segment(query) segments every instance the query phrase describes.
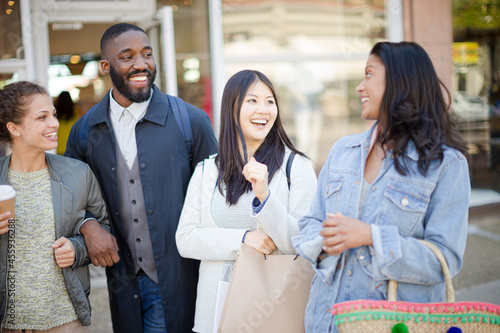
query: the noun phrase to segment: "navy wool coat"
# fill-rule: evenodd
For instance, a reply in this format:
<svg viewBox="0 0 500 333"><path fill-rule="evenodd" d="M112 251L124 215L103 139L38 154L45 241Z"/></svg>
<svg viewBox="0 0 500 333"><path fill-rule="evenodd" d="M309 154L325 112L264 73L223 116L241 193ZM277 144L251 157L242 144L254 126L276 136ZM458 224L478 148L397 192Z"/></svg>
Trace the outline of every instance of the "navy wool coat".
<svg viewBox="0 0 500 333"><path fill-rule="evenodd" d="M187 106L193 134L192 155L192 165L190 165L185 141L172 113L167 96L154 86L153 96L145 116L136 125L137 155L149 228L164 308L167 328L167 332L192 332L199 262L194 260L181 258L176 247L175 235L193 165L217 151L217 144L208 116L204 111L189 104ZM109 112L109 91L91 114L87 125L91 127L87 140L86 150L82 149L80 132L83 118L76 122L70 133L65 155L88 163L96 176L106 201L111 223L111 229L117 240L121 261L117 264L106 269L113 327L115 332L142 332L139 288L135 278L134 267L129 248L125 240L123 228L119 213L119 201L117 185L117 161L116 156L117 144L112 130Z"/></svg>

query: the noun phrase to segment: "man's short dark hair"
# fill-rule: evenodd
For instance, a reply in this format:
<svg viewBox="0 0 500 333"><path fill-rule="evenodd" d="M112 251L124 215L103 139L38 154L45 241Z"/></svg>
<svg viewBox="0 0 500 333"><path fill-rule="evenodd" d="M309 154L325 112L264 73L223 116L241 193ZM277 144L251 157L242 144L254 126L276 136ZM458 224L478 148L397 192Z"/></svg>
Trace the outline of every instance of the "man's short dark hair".
<svg viewBox="0 0 500 333"><path fill-rule="evenodd" d="M105 50L109 42L113 40L124 33L130 31L138 31L142 32L147 35L147 33L141 28L135 25L128 23L118 23L108 28L104 33L101 39L100 44L101 57L104 59L106 56Z"/></svg>

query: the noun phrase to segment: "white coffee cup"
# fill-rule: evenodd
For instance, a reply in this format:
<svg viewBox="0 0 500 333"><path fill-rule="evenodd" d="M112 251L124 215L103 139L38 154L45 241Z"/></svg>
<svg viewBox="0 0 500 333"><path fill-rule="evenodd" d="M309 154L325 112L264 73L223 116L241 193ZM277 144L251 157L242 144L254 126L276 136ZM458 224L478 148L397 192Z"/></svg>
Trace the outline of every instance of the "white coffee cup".
<svg viewBox="0 0 500 333"><path fill-rule="evenodd" d="M16 193L12 186L8 185L0 185L0 213L10 212L11 214L10 219L14 219L15 217L15 197Z"/></svg>

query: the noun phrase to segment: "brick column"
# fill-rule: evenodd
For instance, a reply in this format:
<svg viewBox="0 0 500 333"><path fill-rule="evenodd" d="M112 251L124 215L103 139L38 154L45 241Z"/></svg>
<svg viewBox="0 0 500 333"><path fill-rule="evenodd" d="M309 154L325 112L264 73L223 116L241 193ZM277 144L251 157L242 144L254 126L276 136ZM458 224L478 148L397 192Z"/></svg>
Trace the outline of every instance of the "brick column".
<svg viewBox="0 0 500 333"><path fill-rule="evenodd" d="M419 43L427 52L432 60L438 75L441 80L451 92L452 88L452 77L453 73L452 52L453 33L452 22L452 5L451 0L402 0L403 4L403 13L404 39L407 41L413 41Z"/></svg>

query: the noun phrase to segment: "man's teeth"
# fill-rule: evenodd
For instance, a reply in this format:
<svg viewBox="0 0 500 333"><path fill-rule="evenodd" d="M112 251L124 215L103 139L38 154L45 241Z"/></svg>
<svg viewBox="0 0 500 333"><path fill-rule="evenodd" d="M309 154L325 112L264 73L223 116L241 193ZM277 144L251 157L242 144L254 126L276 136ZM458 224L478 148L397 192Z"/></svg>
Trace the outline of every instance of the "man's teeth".
<svg viewBox="0 0 500 333"><path fill-rule="evenodd" d="M55 132L47 134L43 135L46 137L53 137L57 135L57 133Z"/></svg>
<svg viewBox="0 0 500 333"><path fill-rule="evenodd" d="M132 81L146 81L147 79L147 77L145 76L139 76L137 77L133 77L129 79Z"/></svg>
<svg viewBox="0 0 500 333"><path fill-rule="evenodd" d="M252 123L265 125L266 123L267 125L267 120L252 120Z"/></svg>
<svg viewBox="0 0 500 333"><path fill-rule="evenodd" d="M369 98L367 97L365 97L361 99L362 104L363 103L369 101Z"/></svg>

